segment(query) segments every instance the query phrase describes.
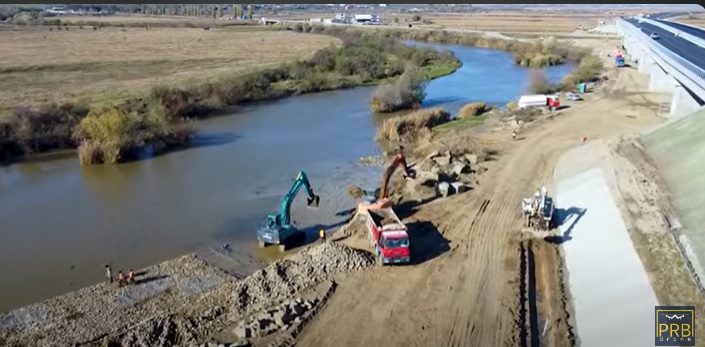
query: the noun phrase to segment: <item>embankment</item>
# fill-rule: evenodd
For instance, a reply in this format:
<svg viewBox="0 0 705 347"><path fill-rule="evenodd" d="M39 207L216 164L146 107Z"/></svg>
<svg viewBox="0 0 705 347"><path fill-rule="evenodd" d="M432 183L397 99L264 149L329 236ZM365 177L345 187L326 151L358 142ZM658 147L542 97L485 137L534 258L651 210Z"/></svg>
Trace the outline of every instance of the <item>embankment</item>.
<svg viewBox="0 0 705 347"><path fill-rule="evenodd" d="M705 108L690 115L668 123L642 136L640 140L647 154L653 159L666 183L671 190L671 202L676 210L683 228L681 232L687 236L694 251L700 263L705 262L705 233L702 226L705 225L705 215L701 209L705 204L705 176L701 174L705 168L705 146L702 139L702 135L705 131ZM703 275L699 273L701 280Z"/></svg>

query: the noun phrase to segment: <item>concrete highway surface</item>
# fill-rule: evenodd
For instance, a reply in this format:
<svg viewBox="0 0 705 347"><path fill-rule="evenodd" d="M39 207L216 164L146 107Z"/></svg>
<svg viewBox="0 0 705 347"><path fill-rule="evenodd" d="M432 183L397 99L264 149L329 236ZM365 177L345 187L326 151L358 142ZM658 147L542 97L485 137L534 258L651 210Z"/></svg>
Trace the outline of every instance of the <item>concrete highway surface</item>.
<svg viewBox="0 0 705 347"><path fill-rule="evenodd" d="M657 26L646 23L639 23L638 19L628 18L627 21L639 28L648 35L652 33L658 34L661 38L654 40L664 47L702 69L705 69L705 48L699 46L681 37L677 37L672 33Z"/></svg>
<svg viewBox="0 0 705 347"><path fill-rule="evenodd" d="M702 39L705 39L705 29L691 26L680 23L662 20L660 18L655 20L663 24L668 25L674 28Z"/></svg>

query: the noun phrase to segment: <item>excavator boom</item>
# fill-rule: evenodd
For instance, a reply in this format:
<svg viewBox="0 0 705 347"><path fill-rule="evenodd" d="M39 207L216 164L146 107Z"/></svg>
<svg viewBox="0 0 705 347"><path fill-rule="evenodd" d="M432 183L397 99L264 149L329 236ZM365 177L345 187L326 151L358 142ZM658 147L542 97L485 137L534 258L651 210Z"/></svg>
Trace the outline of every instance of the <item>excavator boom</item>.
<svg viewBox="0 0 705 347"><path fill-rule="evenodd" d="M406 159L403 153L399 153L394 159L390 165L385 171L383 175L382 184L379 193L377 197L378 200L386 198L388 193L388 187L391 177L394 173L399 167L403 169L406 175L406 176L413 177L413 172L409 168L407 164Z"/></svg>
<svg viewBox="0 0 705 347"><path fill-rule="evenodd" d="M317 208L320 201L320 196L315 195L306 175L302 170L298 175L294 183L285 197L280 206L279 219L280 225L286 226L290 225L290 208L292 203L301 187L303 186L308 196L307 201L308 206Z"/></svg>

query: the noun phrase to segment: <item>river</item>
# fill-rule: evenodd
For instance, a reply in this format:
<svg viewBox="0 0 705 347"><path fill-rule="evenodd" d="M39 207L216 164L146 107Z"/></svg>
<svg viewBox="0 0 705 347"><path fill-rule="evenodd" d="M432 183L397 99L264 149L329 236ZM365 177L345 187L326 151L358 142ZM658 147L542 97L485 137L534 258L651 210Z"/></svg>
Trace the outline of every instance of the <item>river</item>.
<svg viewBox="0 0 705 347"><path fill-rule="evenodd" d="M199 123L198 147L122 165L81 167L75 155L48 160L37 160L0 167L0 257L5 273L0 281L0 313L73 290L102 280L104 263L112 263L115 270L142 267L206 247L229 243L237 252L258 255L255 236L256 227L268 212L274 211L300 169L306 172L317 194L321 195L321 209L309 212L302 197L296 200L292 214L300 227L310 227L315 223L328 228L342 219L334 213L354 205L341 191L350 184L374 187L380 178L380 168L357 166L358 157L380 154L373 140L378 117L371 116L367 104L374 87L362 88L306 95L241 107L235 114L211 118ZM464 103L481 100L502 106L524 91L529 71L514 64L509 54L492 50L459 46L434 46L454 51L465 65L453 74L431 81L427 89L426 106L442 106L455 114ZM548 79L557 80L570 70L569 66L546 68Z"/></svg>

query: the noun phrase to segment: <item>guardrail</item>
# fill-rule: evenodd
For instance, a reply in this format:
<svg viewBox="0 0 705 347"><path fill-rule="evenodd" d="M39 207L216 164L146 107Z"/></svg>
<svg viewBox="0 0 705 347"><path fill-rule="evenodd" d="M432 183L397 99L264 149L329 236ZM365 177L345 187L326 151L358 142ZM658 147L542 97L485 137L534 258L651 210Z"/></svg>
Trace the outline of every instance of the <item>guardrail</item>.
<svg viewBox="0 0 705 347"><path fill-rule="evenodd" d="M677 35L681 38L691 42L701 47L705 48L705 40L702 39L696 36L678 29L670 25L663 23L659 21L646 18L640 18L640 20L646 23L653 25ZM681 24L680 22L675 24Z"/></svg>
<svg viewBox="0 0 705 347"><path fill-rule="evenodd" d="M664 63L680 73L703 91L705 91L705 70L702 69L657 43L641 30L630 23L620 18L617 21L618 26L622 29L625 34L630 34L638 40L656 57Z"/></svg>

